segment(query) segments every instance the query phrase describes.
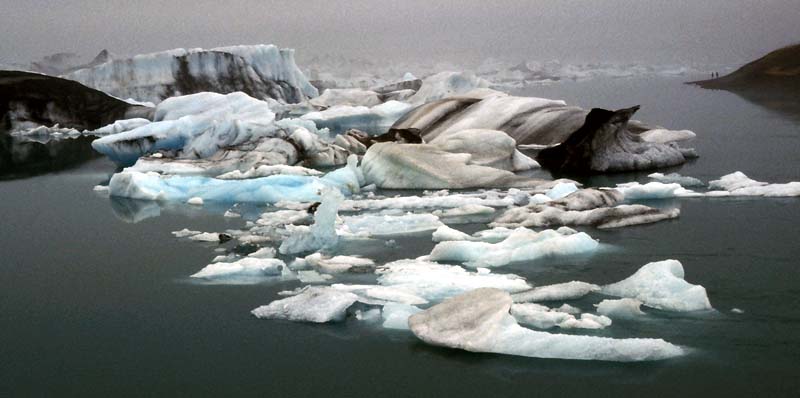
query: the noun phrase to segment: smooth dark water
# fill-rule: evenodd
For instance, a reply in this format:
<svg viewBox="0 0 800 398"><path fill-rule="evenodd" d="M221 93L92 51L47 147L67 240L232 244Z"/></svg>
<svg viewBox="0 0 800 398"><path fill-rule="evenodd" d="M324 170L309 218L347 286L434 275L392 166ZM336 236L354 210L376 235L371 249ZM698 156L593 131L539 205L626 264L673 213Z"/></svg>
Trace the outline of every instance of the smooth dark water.
<svg viewBox="0 0 800 398"><path fill-rule="evenodd" d="M645 263L670 258L682 261L688 281L705 286L717 313L681 314L651 311L645 319L619 322L594 334L617 337L658 337L693 349L689 355L674 360L632 364L538 359L469 353L426 346L407 333L351 320L339 325L315 325L254 319L248 311L276 299L276 292L301 285L297 282L243 286L189 284L186 278L211 261L215 247L173 238L169 232L183 228L213 231L242 227L244 221L221 217L227 206L206 205L202 210L178 204L163 209L151 203L113 200L91 191L94 185L106 181L115 167L100 158L60 173L0 183L0 396L482 396L758 396L797 396L800 392L800 248L797 237L800 199L693 199L653 202L659 206L680 206L682 213L678 220L618 230L587 232L607 245L595 255L515 264L496 271L522 274L538 285L576 279L603 284L625 278ZM527 94L561 99L584 106L621 107L641 103L640 120L697 131L700 159L677 170L705 181L739 169L755 179L775 182L800 181L800 126L791 120L725 92L706 91L681 84L680 79L609 79L526 89ZM434 245L427 236L398 239L399 248L350 244L345 251L366 254L381 261L427 254ZM597 185L643 178L645 174L590 180ZM576 303L586 311L603 297L594 296ZM744 310L743 315L729 312L733 307Z"/></svg>

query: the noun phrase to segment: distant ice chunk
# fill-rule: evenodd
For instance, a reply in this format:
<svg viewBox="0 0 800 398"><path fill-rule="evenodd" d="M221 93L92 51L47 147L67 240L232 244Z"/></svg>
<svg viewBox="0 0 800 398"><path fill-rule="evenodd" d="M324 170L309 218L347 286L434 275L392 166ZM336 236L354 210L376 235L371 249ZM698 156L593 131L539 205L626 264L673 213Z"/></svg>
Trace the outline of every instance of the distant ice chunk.
<svg viewBox="0 0 800 398"><path fill-rule="evenodd" d="M198 206L202 206L204 203L203 199L200 197L192 197L188 199L186 203L192 205Z"/></svg>
<svg viewBox="0 0 800 398"><path fill-rule="evenodd" d="M216 242L216 243L220 242L220 233L202 232L203 233L194 234L188 237L190 240L202 242Z"/></svg>
<svg viewBox="0 0 800 398"><path fill-rule="evenodd" d="M712 309L705 288L699 285L692 285L684 280L684 270L682 264L676 260L665 260L646 264L631 276L619 282L604 286L601 293L613 296L631 298L641 301L645 306L662 310L683 312L690 311L708 310Z"/></svg>
<svg viewBox="0 0 800 398"><path fill-rule="evenodd" d="M413 333L423 341L429 344L461 349L474 352L486 352L544 358L577 359L581 360L630 361L660 360L683 355L683 349L660 339L614 339L601 337L555 334L535 331L521 327L509 312L512 306L512 300L509 293L495 289L476 289L460 296L450 299L427 310L409 317L409 325Z"/></svg>
<svg viewBox="0 0 800 398"><path fill-rule="evenodd" d="M433 232L432 238L434 242L455 241L468 241L473 239L470 235L452 228L445 225L442 225Z"/></svg>
<svg viewBox="0 0 800 398"><path fill-rule="evenodd" d="M464 263L471 267L494 267L506 265L512 262L536 260L545 257L586 253L594 251L600 244L584 232L568 235L563 235L553 230L548 230L537 232L524 228L519 228L504 240L498 243L475 242L469 241L448 241L437 244L431 252L430 259L436 261L455 261Z"/></svg>
<svg viewBox="0 0 800 398"><path fill-rule="evenodd" d="M172 234L178 238L191 237L189 236L197 235L201 233L201 231L196 231L185 228L179 231L173 231Z"/></svg>
<svg viewBox="0 0 800 398"><path fill-rule="evenodd" d="M773 184L756 181L748 177L743 173L737 170L737 172L726 175L709 183L709 188L713 190L722 190L727 191L727 195L734 196L755 196L778 197L789 197L800 196L800 182L792 182L781 184ZM725 196L713 191L706 194L710 196Z"/></svg>
<svg viewBox="0 0 800 398"><path fill-rule="evenodd" d="M262 306L252 310L252 314L258 318L271 319L284 319L292 321L297 321L321 323L344 320L347 309L359 299L355 294L324 286L308 286L299 294L280 300L274 301L268 305Z"/></svg>
<svg viewBox="0 0 800 398"><path fill-rule="evenodd" d="M282 260L271 258L264 258L246 257L233 262L216 262L208 265L201 270L191 276L191 278L199 278L218 281L228 279L247 280L282 275L285 268L285 264Z"/></svg>
<svg viewBox="0 0 800 398"><path fill-rule="evenodd" d="M685 197L702 196L702 194L683 188L680 184L675 183L650 182L645 184L641 184L637 182L630 182L617 185L615 189L623 194L626 200L658 199L662 199L680 197Z"/></svg>
<svg viewBox="0 0 800 398"><path fill-rule="evenodd" d="M353 89L326 89L320 96L310 99L309 103L315 107L320 108L328 108L341 105L352 106L361 106L370 107L378 105L383 102L377 93L369 90Z"/></svg>
<svg viewBox="0 0 800 398"><path fill-rule="evenodd" d="M415 105L420 105L424 103L444 98L452 95L463 94L478 88L488 88L491 83L478 77L474 73L468 72L441 72L422 79L422 85L415 95L409 98L409 102Z"/></svg>
<svg viewBox="0 0 800 398"><path fill-rule="evenodd" d="M512 294L513 301L518 303L527 302L558 301L579 299L591 293L601 291L600 286L584 282L576 281L569 282L537 287L531 290Z"/></svg>
<svg viewBox="0 0 800 398"><path fill-rule="evenodd" d="M684 187L688 187L705 186L705 184L700 180L696 178L687 176L683 176L677 173L672 173L665 175L661 173L651 173L648 177L659 182L666 184L671 184L675 183L679 184Z"/></svg>
<svg viewBox="0 0 800 398"><path fill-rule="evenodd" d="M387 132L392 125L409 110L413 107L405 102L393 101L388 102L370 107L341 105L334 106L322 111L311 112L301 116L302 120L312 121L319 129L326 128L333 134L342 134L351 129L356 129L372 135L380 135Z"/></svg>

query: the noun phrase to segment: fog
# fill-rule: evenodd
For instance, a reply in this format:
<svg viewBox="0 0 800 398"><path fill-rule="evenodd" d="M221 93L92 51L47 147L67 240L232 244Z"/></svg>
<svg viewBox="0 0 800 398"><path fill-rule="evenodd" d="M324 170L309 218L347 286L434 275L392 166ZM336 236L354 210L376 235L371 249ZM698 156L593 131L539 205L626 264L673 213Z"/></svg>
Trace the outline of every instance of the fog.
<svg viewBox="0 0 800 398"><path fill-rule="evenodd" d="M457 61L473 61L489 57L517 60L559 60L571 62L636 62L698 64L740 64L778 47L800 41L800 0L680 0L666 1L644 0L479 0L455 0L432 2L428 0L385 1L381 0L320 1L215 0L174 0L167 2L148 0L59 0L0 0L0 62L26 62L56 52L76 52L87 58L105 48L117 54L132 54L181 47L209 47L234 44L274 43L282 47L296 48L299 62L321 53L394 61L427 59Z"/></svg>

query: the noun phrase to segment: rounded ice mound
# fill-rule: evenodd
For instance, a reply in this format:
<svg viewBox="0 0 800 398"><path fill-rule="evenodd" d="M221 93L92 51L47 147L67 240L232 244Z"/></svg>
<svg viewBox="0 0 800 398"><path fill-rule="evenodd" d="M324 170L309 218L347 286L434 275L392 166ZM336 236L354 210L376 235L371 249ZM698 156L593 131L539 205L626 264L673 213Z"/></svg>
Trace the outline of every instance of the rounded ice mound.
<svg viewBox="0 0 800 398"><path fill-rule="evenodd" d="M268 305L259 307L251 311L256 318L273 319L284 319L292 321L297 321L321 323L344 320L347 309L359 299L355 294L328 287L307 286L299 294L280 300L274 301Z"/></svg>
<svg viewBox="0 0 800 398"><path fill-rule="evenodd" d="M621 361L625 362L634 361L661 360L683 355L684 349L660 339L617 339L589 336L553 334L522 328L509 313L512 303L511 295L498 289L483 288L474 290L446 301L427 310L409 317L409 325L413 333L423 341L429 344L461 349L474 352L485 352L533 357L587 360Z"/></svg>
<svg viewBox="0 0 800 398"><path fill-rule="evenodd" d="M667 260L646 264L631 276L619 282L602 287L602 293L614 296L631 298L641 301L645 306L663 310L684 312L689 311L708 310L712 309L704 286L690 284L684 280L684 270L682 264L676 260Z"/></svg>

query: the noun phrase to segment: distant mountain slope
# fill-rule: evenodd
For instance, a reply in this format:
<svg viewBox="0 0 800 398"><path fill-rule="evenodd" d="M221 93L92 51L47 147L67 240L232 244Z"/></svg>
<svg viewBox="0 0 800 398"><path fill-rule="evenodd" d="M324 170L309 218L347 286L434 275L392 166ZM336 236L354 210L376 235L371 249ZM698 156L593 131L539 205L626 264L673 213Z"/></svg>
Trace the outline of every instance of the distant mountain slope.
<svg viewBox="0 0 800 398"><path fill-rule="evenodd" d="M769 91L790 92L800 94L800 43L773 51L761 58L747 64L730 74L719 78L693 82L701 87L711 89L721 89L732 91L771 90Z"/></svg>

